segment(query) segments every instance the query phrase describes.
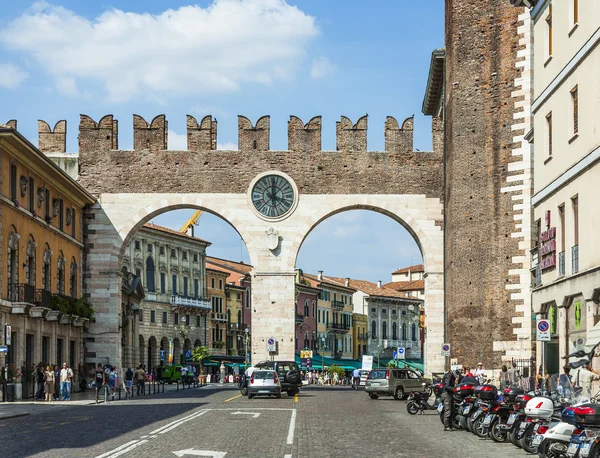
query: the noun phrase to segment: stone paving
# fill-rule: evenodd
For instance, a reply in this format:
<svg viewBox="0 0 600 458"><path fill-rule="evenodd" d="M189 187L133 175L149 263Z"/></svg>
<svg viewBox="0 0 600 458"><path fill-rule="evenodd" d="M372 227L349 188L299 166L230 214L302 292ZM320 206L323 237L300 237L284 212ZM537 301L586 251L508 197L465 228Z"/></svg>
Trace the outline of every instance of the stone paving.
<svg viewBox="0 0 600 458"><path fill-rule="evenodd" d="M364 392L356 392L346 387L305 387L298 397L246 399L232 386L209 386L201 388L96 405L80 405L56 403L59 407L42 409L27 417L0 420L0 441L2 458L39 457L88 457L107 458L126 457L211 456L220 458L245 457L277 457L281 458L370 456L378 457L525 457L526 453L508 444L497 444L465 432L444 432L436 412L421 416L408 416L404 402L387 399L370 400Z"/></svg>

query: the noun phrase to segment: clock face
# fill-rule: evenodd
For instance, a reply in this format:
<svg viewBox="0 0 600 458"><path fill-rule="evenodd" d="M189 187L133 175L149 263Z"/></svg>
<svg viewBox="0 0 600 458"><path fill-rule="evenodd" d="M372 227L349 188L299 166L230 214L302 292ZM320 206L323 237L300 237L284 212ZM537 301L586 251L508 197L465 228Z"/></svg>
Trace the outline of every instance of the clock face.
<svg viewBox="0 0 600 458"><path fill-rule="evenodd" d="M273 218L282 216L288 212L292 207L294 203L294 189L288 180L278 175L266 175L257 181L252 190L251 198L256 209L264 216Z"/></svg>

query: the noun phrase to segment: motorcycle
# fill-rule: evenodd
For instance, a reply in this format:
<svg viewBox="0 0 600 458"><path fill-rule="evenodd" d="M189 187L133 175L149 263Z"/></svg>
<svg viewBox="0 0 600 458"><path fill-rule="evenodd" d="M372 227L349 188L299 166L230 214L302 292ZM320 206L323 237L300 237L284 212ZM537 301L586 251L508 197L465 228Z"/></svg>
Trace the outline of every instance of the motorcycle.
<svg viewBox="0 0 600 458"><path fill-rule="evenodd" d="M422 414L427 410L436 410L441 403L437 395L435 399L433 405L428 403L432 390L426 390L423 392L411 391L407 400L407 411L410 415L414 415L420 412Z"/></svg>
<svg viewBox="0 0 600 458"><path fill-rule="evenodd" d="M524 430L520 440L521 448L529 453L536 453L545 433L549 430L550 426L553 422L560 422L561 418L560 414L563 410L563 405L548 397L537 396L528 401L525 408L525 412L528 421L525 424Z"/></svg>

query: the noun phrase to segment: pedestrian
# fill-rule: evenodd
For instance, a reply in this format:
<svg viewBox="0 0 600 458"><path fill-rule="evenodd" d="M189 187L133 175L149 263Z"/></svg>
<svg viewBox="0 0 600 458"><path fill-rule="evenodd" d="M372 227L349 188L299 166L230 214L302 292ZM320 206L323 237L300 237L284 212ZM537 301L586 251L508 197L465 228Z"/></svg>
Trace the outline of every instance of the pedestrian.
<svg viewBox="0 0 600 458"><path fill-rule="evenodd" d="M73 372L71 368L70 369L65 361L62 366L62 370L60 372L60 384L61 400L66 401L71 401L71 391L73 376Z"/></svg>
<svg viewBox="0 0 600 458"><path fill-rule="evenodd" d="M572 394L572 389L571 376L570 374L571 368L570 364L566 364L563 369L564 373L559 376L559 391L562 391L562 395L566 397L570 398Z"/></svg>
<svg viewBox="0 0 600 458"><path fill-rule="evenodd" d="M60 400L61 394L61 387L60 383L55 383L54 398L55 402L56 401ZM54 373L55 381L60 381L60 369L58 365L54 365Z"/></svg>
<svg viewBox="0 0 600 458"><path fill-rule="evenodd" d="M134 374L133 370L129 367L125 375L125 382L126 390L129 395L132 395L132 390Z"/></svg>
<svg viewBox="0 0 600 458"><path fill-rule="evenodd" d="M54 377L54 372L51 366L49 364L46 368L45 377L45 386L44 384L45 400L48 401L52 401L53 397L55 380Z"/></svg>
<svg viewBox="0 0 600 458"><path fill-rule="evenodd" d="M140 391L142 391L144 395L145 393L145 383L146 375L144 370L142 366L139 366L135 374L135 378L137 387L137 395L140 396Z"/></svg>
<svg viewBox="0 0 600 458"><path fill-rule="evenodd" d="M500 390L502 391L510 385L509 378L508 370L506 365L502 365L501 370L499 373L499 382Z"/></svg>
<svg viewBox="0 0 600 458"><path fill-rule="evenodd" d="M475 378L479 379L480 384L484 384L486 380L487 376L485 369L484 370L483 365L481 362L477 364L477 368L474 373Z"/></svg>
<svg viewBox="0 0 600 458"><path fill-rule="evenodd" d="M118 386L118 378L116 370L116 366L115 368L114 366L110 368L109 377L109 381L112 392L111 394L112 396L113 401L114 399L115 391L117 390Z"/></svg>
<svg viewBox="0 0 600 458"><path fill-rule="evenodd" d="M454 389L456 382L456 376L460 374L460 370L457 370L457 375L451 370L444 375L442 382L443 389L442 396L442 401L444 405L444 415L443 419L444 427L444 431L452 431L453 429L454 405L453 400Z"/></svg>
<svg viewBox="0 0 600 458"><path fill-rule="evenodd" d="M105 374L101 364L99 363L95 372L94 379L94 383L96 391L96 397L98 397L98 394L100 390L104 384L105 380Z"/></svg>
<svg viewBox="0 0 600 458"><path fill-rule="evenodd" d="M573 375L574 385L582 388L581 396L589 398L592 394L592 385L593 381L600 380L600 377L588 364L587 366L576 369L576 371Z"/></svg>
<svg viewBox="0 0 600 458"><path fill-rule="evenodd" d="M45 379L45 374L43 370L43 366L41 361L36 368L34 376L34 380L37 389L35 395L35 400L40 400L40 401L44 399Z"/></svg>
<svg viewBox="0 0 600 458"><path fill-rule="evenodd" d="M520 378L516 363L513 361L511 365L511 367L508 371L509 381L511 385L517 385L519 381L519 377Z"/></svg>
<svg viewBox="0 0 600 458"><path fill-rule="evenodd" d="M548 387L549 375L545 366L541 365L540 366L535 378L535 384L536 390L544 394L548 392Z"/></svg>

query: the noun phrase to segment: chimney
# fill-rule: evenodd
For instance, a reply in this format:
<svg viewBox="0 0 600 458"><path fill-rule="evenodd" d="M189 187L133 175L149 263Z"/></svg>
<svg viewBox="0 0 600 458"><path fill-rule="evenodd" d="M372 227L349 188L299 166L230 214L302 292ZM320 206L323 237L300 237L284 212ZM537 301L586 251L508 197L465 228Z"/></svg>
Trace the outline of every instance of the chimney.
<svg viewBox="0 0 600 458"><path fill-rule="evenodd" d="M345 279L345 285L346 287L350 287L350 279L351 278L347 277Z"/></svg>
<svg viewBox="0 0 600 458"><path fill-rule="evenodd" d="M377 287L380 288L382 287L382 282L380 279L377 283Z"/></svg>
<svg viewBox="0 0 600 458"><path fill-rule="evenodd" d="M317 277L319 281L322 281L323 279L323 271L318 271L318 273Z"/></svg>

